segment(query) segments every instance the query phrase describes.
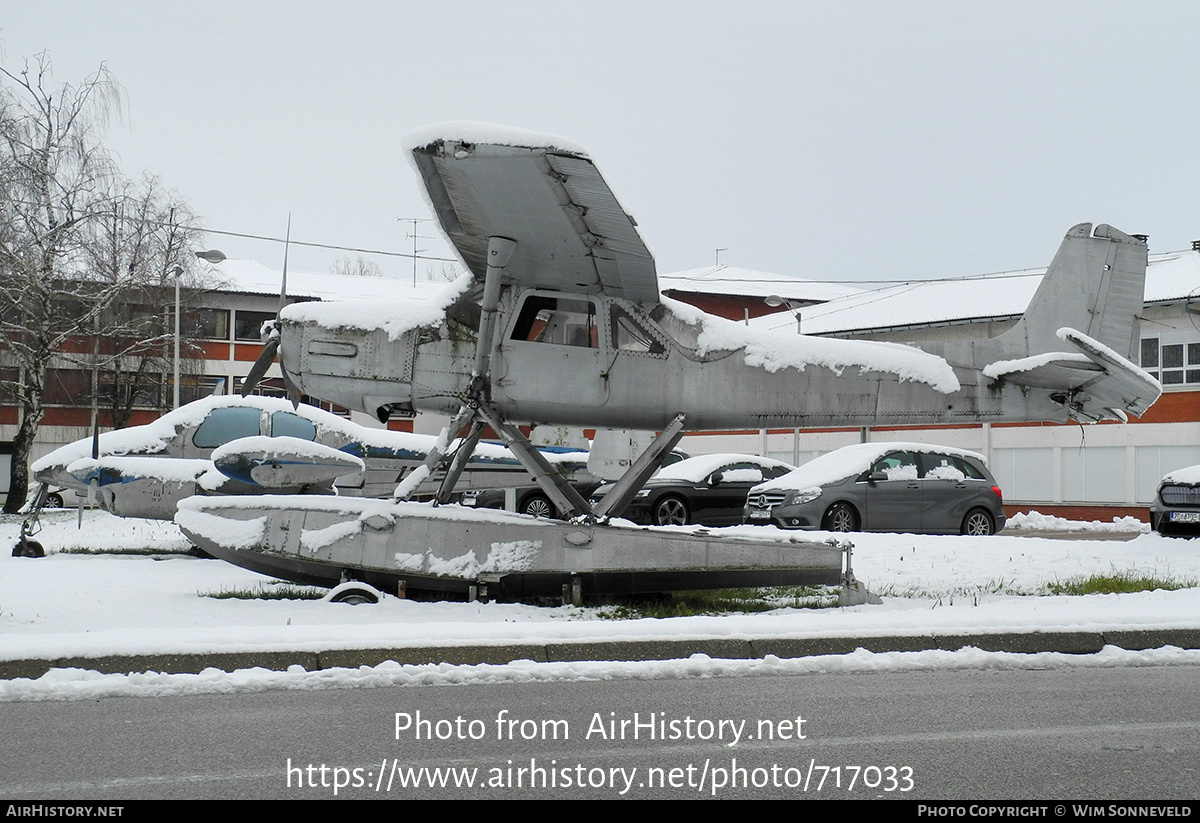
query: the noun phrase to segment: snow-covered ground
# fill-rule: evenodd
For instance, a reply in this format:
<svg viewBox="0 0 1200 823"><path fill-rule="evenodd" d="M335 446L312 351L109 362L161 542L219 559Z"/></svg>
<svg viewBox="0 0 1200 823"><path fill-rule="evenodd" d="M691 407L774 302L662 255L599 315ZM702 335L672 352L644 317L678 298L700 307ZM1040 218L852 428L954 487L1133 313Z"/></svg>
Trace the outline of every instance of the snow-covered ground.
<svg viewBox="0 0 1200 823"><path fill-rule="evenodd" d="M616 621L602 618L596 609L472 603L421 603L389 598L377 605L356 607L319 601L215 599L204 595L224 590L277 585L267 578L220 561L199 559L183 554L151 556L69 553L72 548L185 550L187 543L173 524L118 519L97 511L85 512L81 531L74 512L50 512L38 537L50 554L44 559L12 558L9 551L19 532L19 520L0 520L0 661L85 656L278 650L313 651L337 649L694 638L837 637L1103 629L1200 628L1200 543L1143 533L1130 540L1057 540L1004 534L988 537L855 534L853 562L856 575L885 600L881 605L816 610L782 609L762 614ZM92 695L96 687L113 694L153 683L169 689L221 690L274 687L285 680L292 687L346 685L375 675L290 672L231 675L103 675L58 670L37 681L0 681L0 700ZM468 676L454 667L376 667L392 678L443 678L452 683L474 678L596 676L598 672L676 670L664 664L548 664L514 663L507 667L470 667L479 674ZM1192 582L1193 588L1114 595L1054 596L1046 594L1046 584L1115 570ZM975 665L979 651L859 655L854 666ZM1135 653L1112 650L1104 662L1200 662L1200 652ZM990 661L1025 659L1026 665L1083 665L1072 655L1008 655ZM846 666L849 662L804 663L769 660L736 663L751 668ZM722 672L734 663L704 659L677 662L675 669ZM1054 520L1031 518L1036 529L1055 528ZM763 535L765 527L743 526L730 529Z"/></svg>

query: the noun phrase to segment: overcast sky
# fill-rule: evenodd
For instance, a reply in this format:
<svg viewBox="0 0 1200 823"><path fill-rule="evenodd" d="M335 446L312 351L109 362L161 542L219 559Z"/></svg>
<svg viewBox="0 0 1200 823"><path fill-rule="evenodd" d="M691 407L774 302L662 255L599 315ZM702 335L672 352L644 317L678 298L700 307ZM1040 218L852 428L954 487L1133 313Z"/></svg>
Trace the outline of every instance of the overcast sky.
<svg viewBox="0 0 1200 823"><path fill-rule="evenodd" d="M641 228L662 273L709 265L718 247L724 263L824 280L888 280L958 276L1047 264L1068 227L1088 220L1150 235L1151 252L1187 248L1199 235L1200 4L1192 2L662 2L503 2L379 2L112 0L105 2L6 2L0 20L0 61L12 71L38 51L49 50L57 80L75 82L104 62L125 88L125 115L106 135L129 176L149 170L186 196L211 229L282 236L289 211L299 240L402 252L412 250L410 218L430 218L399 142L410 129L450 119L481 120L563 135L586 147ZM283 250L276 244L211 236L209 245L277 267ZM292 248L293 267L323 271L338 253ZM387 274L411 277L411 260L379 257ZM441 237L417 241L432 254L449 255Z"/></svg>

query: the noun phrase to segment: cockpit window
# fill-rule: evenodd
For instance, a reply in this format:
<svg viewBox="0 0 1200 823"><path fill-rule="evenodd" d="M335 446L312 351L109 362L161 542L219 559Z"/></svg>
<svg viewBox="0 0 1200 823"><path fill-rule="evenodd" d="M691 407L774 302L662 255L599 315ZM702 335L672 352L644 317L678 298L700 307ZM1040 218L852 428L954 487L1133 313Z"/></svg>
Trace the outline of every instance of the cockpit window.
<svg viewBox="0 0 1200 823"><path fill-rule="evenodd" d="M316 428L314 424L301 416L290 412L276 412L271 415L271 436L277 437L282 436L289 436L312 442L316 436Z"/></svg>
<svg viewBox="0 0 1200 823"><path fill-rule="evenodd" d="M537 295L526 297L512 333L510 339L598 349L598 338L594 305L589 300L569 300Z"/></svg>
<svg viewBox="0 0 1200 823"><path fill-rule="evenodd" d="M243 437L258 436L260 432L259 409L246 407L231 407L212 410L193 434L193 444L199 448L213 448Z"/></svg>
<svg viewBox="0 0 1200 823"><path fill-rule="evenodd" d="M665 347L653 335L630 316L614 305L611 314L613 341L613 346L617 351L641 353L658 355L664 353Z"/></svg>

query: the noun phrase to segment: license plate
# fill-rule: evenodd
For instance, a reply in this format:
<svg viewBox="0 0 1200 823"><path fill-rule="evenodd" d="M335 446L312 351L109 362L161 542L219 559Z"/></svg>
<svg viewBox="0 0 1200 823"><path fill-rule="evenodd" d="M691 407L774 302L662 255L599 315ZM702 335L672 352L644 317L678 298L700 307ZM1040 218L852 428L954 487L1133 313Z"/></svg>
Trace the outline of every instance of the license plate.
<svg viewBox="0 0 1200 823"><path fill-rule="evenodd" d="M762 519L769 519L772 513L768 510L751 510L749 514L749 519L753 520Z"/></svg>
<svg viewBox="0 0 1200 823"><path fill-rule="evenodd" d="M1170 512L1168 518L1171 522L1180 523L1200 523L1200 512Z"/></svg>
<svg viewBox="0 0 1200 823"><path fill-rule="evenodd" d="M463 506L474 507L476 506L476 497L468 497L464 496L461 500L461 503Z"/></svg>

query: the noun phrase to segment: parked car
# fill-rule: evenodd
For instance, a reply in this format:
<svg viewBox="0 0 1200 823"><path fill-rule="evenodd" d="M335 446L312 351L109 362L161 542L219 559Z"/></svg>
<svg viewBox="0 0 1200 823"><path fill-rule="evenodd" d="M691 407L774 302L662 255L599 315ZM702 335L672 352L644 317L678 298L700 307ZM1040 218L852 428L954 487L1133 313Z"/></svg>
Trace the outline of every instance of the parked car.
<svg viewBox="0 0 1200 823"><path fill-rule="evenodd" d="M63 508L69 505L73 506L77 504L80 497L70 490L62 486L56 485L49 485L46 497L42 506L47 509L54 509ZM32 507L41 483L35 480L28 484L28 491L24 509L28 510Z"/></svg>
<svg viewBox="0 0 1200 823"><path fill-rule="evenodd" d="M536 483L514 487L514 511L537 517L558 517L562 516L545 492ZM506 488L485 488L464 491L458 501L461 505L476 508L506 509ZM592 496L603 481L596 479L592 481L571 483L584 498ZM663 458L662 466L669 466L687 458L687 454L674 449Z"/></svg>
<svg viewBox="0 0 1200 823"><path fill-rule="evenodd" d="M1191 466L1168 473L1161 480L1154 500L1149 509L1151 529L1165 535L1200 535L1200 466Z"/></svg>
<svg viewBox="0 0 1200 823"><path fill-rule="evenodd" d="M926 444L896 442L857 444L825 454L784 476L755 486L748 494L744 512L747 523L773 524L786 529L818 529L841 532L862 531L991 534L1003 527L1005 520L1001 491L986 467L985 458L977 453Z"/></svg>
<svg viewBox="0 0 1200 823"><path fill-rule="evenodd" d="M512 488L515 498L515 511L521 513L537 517L560 517L561 514L545 492L536 483ZM501 488L487 488L485 489L471 489L463 492L459 501L461 505L470 507L500 509L506 508L506 495L509 489ZM599 485L600 481L585 483L576 483L572 484L585 499Z"/></svg>
<svg viewBox="0 0 1200 823"><path fill-rule="evenodd" d="M673 525L696 524L715 526L735 525L741 522L746 493L751 487L768 479L781 476L792 470L791 465L773 459L741 454L710 454L685 459L663 468L637 492L624 511L613 514L644 524L655 525ZM596 504L613 485L605 484L594 491L591 503Z"/></svg>

